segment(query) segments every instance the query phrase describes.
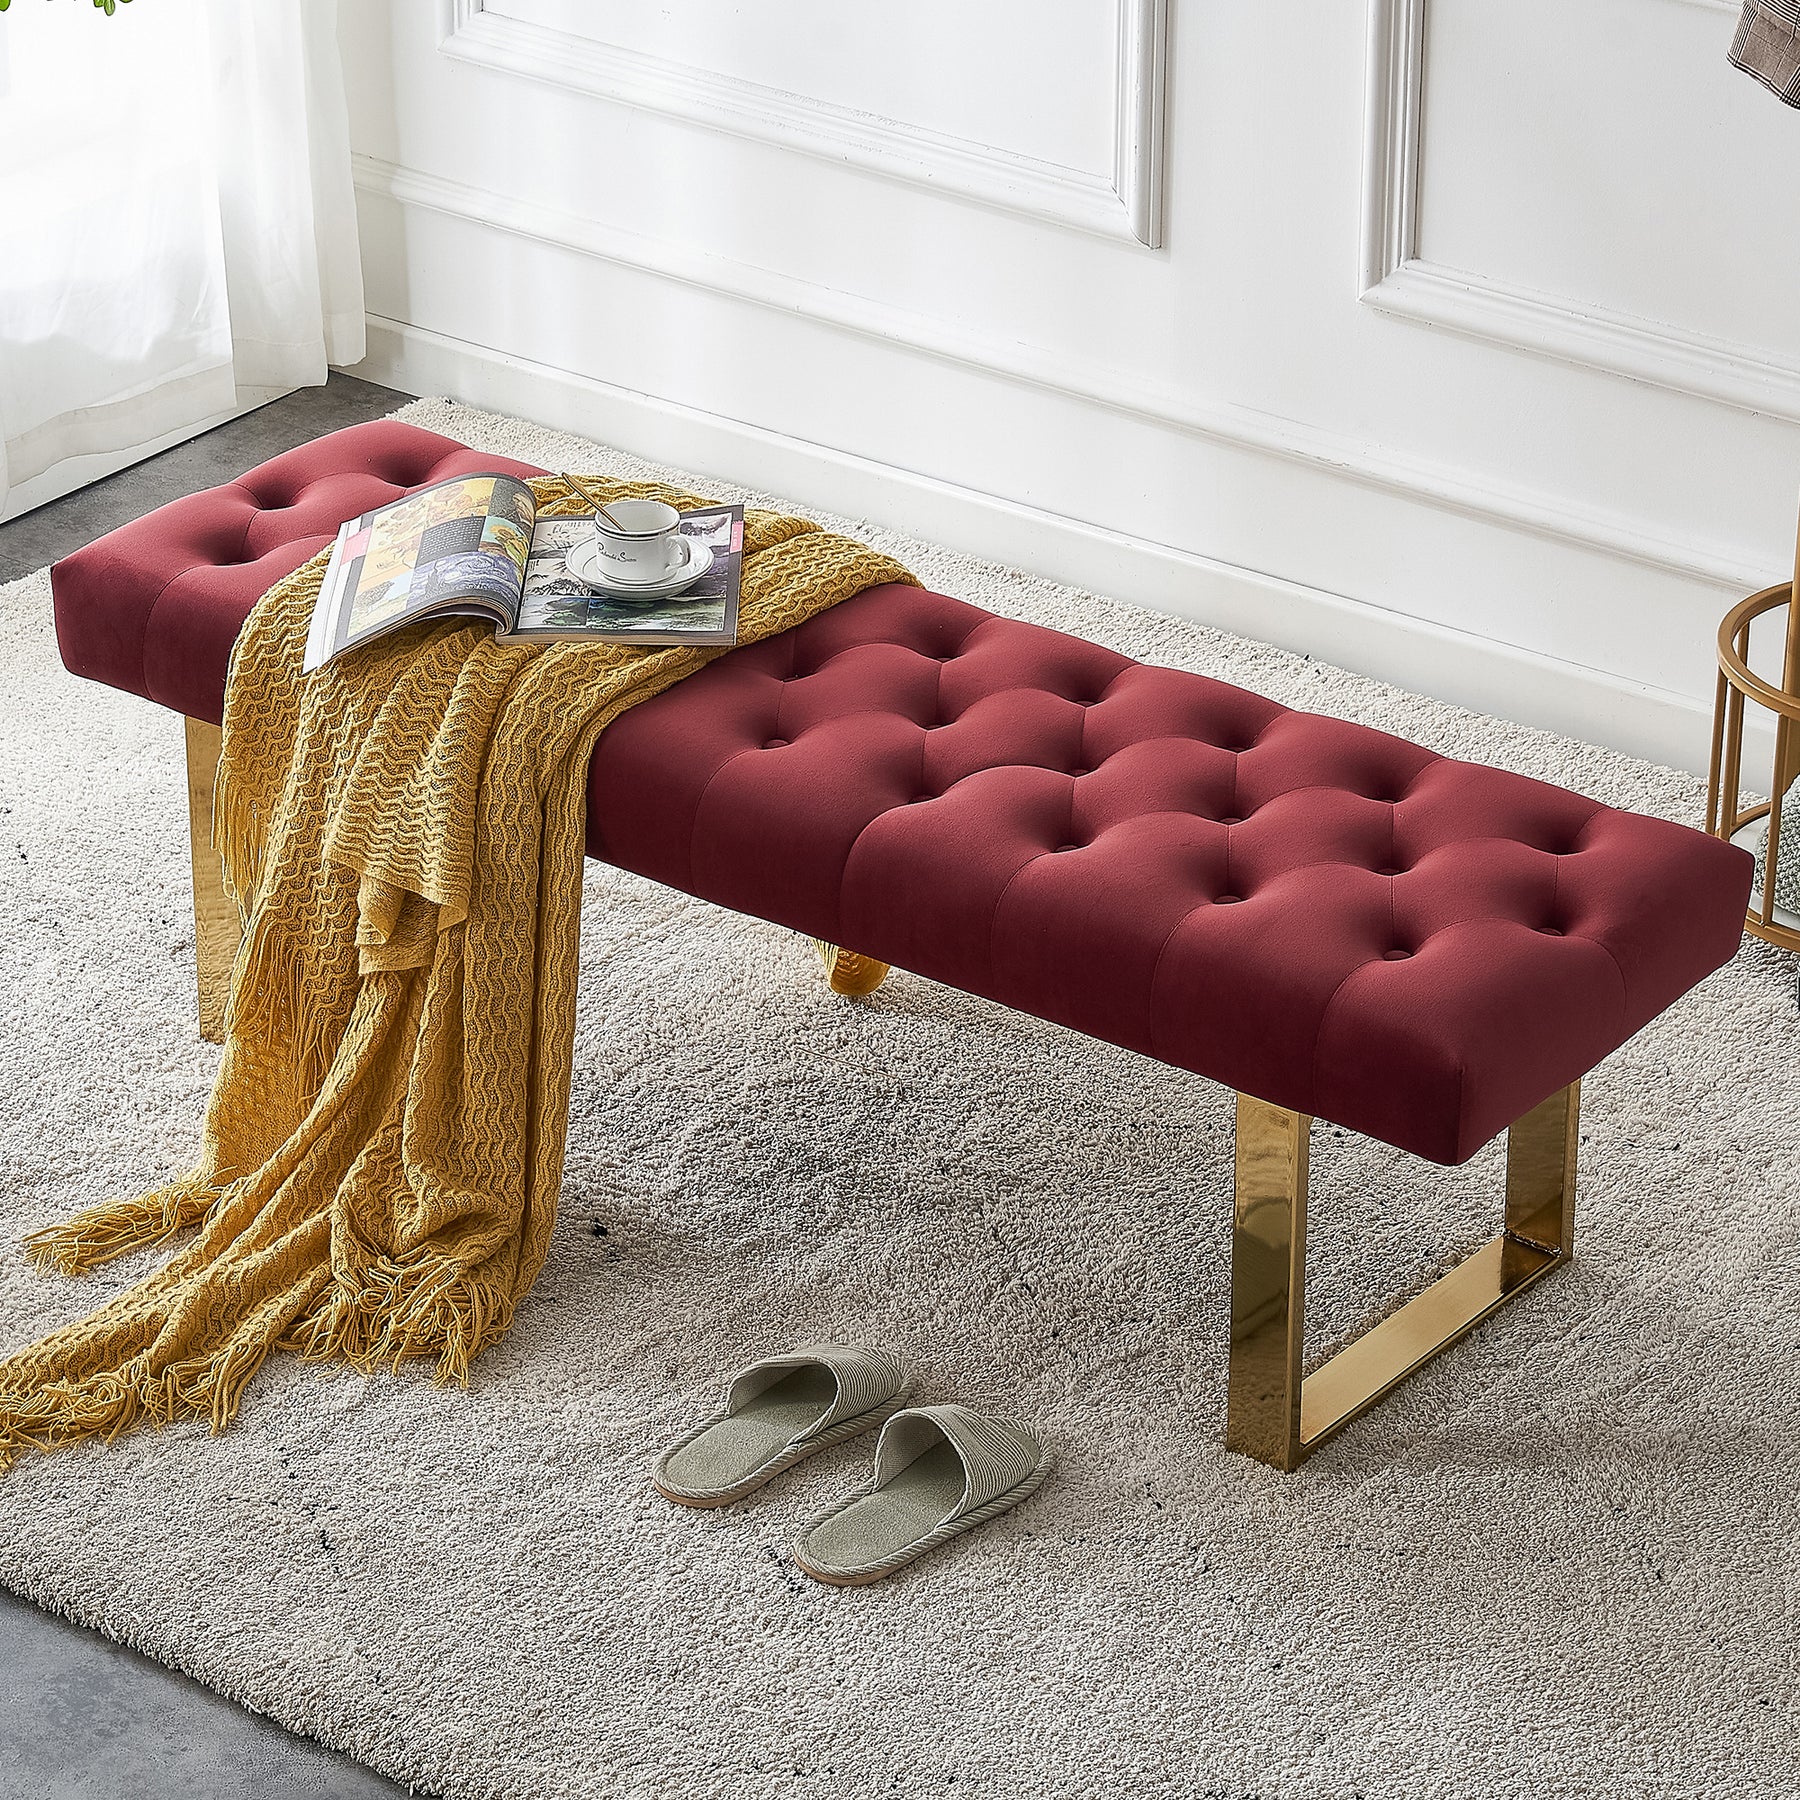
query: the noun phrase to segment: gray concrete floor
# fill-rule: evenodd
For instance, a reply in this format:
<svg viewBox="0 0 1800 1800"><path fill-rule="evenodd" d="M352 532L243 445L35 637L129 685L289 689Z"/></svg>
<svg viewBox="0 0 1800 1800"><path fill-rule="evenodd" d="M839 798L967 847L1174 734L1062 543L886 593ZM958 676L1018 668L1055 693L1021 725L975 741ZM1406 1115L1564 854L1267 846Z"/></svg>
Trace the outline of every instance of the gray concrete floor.
<svg viewBox="0 0 1800 1800"><path fill-rule="evenodd" d="M166 1668L0 1591L0 1795L7 1800L392 1800L404 1790L309 1740L296 1737ZM0 527L0 582L31 572L170 499L228 480L260 461L334 429L388 413L411 397L335 373L324 388L302 390Z"/></svg>
<svg viewBox="0 0 1800 1800"><path fill-rule="evenodd" d="M31 573L101 535L173 499L228 481L259 463L328 432L384 415L414 397L334 372L324 387L303 389L0 526L0 583Z"/></svg>
<svg viewBox="0 0 1800 1800"><path fill-rule="evenodd" d="M390 1800L404 1790L310 1741L291 1734L146 1658L9 1597L0 1611L0 1792L12 1800L307 1800Z"/></svg>

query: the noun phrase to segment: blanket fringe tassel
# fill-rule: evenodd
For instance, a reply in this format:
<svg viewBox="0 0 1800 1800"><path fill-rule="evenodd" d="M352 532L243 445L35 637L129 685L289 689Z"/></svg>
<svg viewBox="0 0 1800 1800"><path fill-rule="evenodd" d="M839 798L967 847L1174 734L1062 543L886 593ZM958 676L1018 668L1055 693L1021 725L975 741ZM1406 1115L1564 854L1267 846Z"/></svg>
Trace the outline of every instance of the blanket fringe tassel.
<svg viewBox="0 0 1800 1800"><path fill-rule="evenodd" d="M438 1386L465 1385L473 1359L509 1329L516 1303L506 1284L439 1255L428 1255L408 1263L385 1257L374 1258L362 1269L360 1282L339 1275L320 1306L289 1329L282 1342L307 1361L341 1361L367 1376L426 1356L437 1359L432 1379Z"/></svg>
<svg viewBox="0 0 1800 1800"><path fill-rule="evenodd" d="M23 1242L27 1255L37 1268L76 1277L132 1251L163 1244L202 1221L217 1195L213 1189L188 1183L177 1183L141 1196L104 1203L27 1235Z"/></svg>
<svg viewBox="0 0 1800 1800"><path fill-rule="evenodd" d="M104 1371L81 1380L55 1382L25 1394L0 1395L0 1472L4 1472L27 1448L45 1452L96 1437L108 1443L141 1423L162 1426L184 1418L205 1417L215 1435L224 1432L237 1412L244 1390L266 1357L269 1345L252 1341L238 1341L211 1355L155 1369L149 1351L141 1352L119 1369Z"/></svg>
<svg viewBox="0 0 1800 1800"><path fill-rule="evenodd" d="M510 1326L515 1304L502 1281L477 1274L433 1254L411 1264L376 1258L358 1281L333 1280L321 1269L320 1290L305 1312L277 1336L258 1338L248 1329L212 1354L157 1367L151 1350L141 1351L120 1368L12 1393L0 1391L0 1473L28 1448L46 1452L93 1437L109 1442L141 1423L161 1427L179 1420L203 1418L215 1435L227 1430L238 1410L244 1389L273 1348L297 1352L304 1361L339 1361L368 1376L421 1357L436 1357L436 1385L466 1384L471 1363ZM96 1240L90 1232L80 1248L90 1249Z"/></svg>

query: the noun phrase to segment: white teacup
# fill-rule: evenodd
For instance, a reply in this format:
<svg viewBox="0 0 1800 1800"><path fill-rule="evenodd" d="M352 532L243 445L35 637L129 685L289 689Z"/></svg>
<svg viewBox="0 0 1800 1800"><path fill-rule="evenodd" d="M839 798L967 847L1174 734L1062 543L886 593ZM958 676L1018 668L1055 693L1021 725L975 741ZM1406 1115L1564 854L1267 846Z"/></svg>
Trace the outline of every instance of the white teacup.
<svg viewBox="0 0 1800 1800"><path fill-rule="evenodd" d="M673 505L653 499L621 499L608 501L608 511L618 520L617 529L603 517L595 517L594 530L600 569L611 579L625 583L655 584L676 571L688 561L692 552L688 540L678 533L680 514Z"/></svg>

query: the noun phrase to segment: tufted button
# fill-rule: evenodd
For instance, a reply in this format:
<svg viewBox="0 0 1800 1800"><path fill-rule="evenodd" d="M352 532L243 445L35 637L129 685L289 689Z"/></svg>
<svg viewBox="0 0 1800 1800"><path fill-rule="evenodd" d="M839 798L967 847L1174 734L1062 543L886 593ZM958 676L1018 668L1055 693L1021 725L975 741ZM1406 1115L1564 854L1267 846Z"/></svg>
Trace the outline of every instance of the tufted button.
<svg viewBox="0 0 1800 1800"><path fill-rule="evenodd" d="M1408 872L1405 867L1389 865L1378 868L1372 871L1383 877L1393 878Z"/></svg>
<svg viewBox="0 0 1800 1800"><path fill-rule="evenodd" d="M1412 951L1396 947L1383 953L1383 959L1392 962L1411 959Z"/></svg>
<svg viewBox="0 0 1800 1800"><path fill-rule="evenodd" d="M1226 827L1239 825L1244 822L1243 816L1235 814L1226 814L1219 817L1215 822Z"/></svg>
<svg viewBox="0 0 1800 1800"><path fill-rule="evenodd" d="M1231 893L1225 893L1214 896L1214 903L1220 905L1241 903L1242 896Z"/></svg>
<svg viewBox="0 0 1800 1800"><path fill-rule="evenodd" d="M1072 778L1079 778L1088 775L1091 771L1088 767L1079 765L1070 768L1065 772Z"/></svg>
<svg viewBox="0 0 1800 1800"><path fill-rule="evenodd" d="M1561 937L1566 934L1562 928L1551 925L1546 925L1539 928L1540 934L1553 937Z"/></svg>
<svg viewBox="0 0 1800 1800"><path fill-rule="evenodd" d="M762 747L766 750L771 750L788 746L789 740L784 737L776 736L766 739Z"/></svg>
<svg viewBox="0 0 1800 1800"><path fill-rule="evenodd" d="M1066 842L1055 846L1055 853L1061 854L1078 850L1085 846L1074 842Z"/></svg>
<svg viewBox="0 0 1800 1800"><path fill-rule="evenodd" d="M914 805L924 804L938 797L930 793L922 792L914 795L907 804Z"/></svg>

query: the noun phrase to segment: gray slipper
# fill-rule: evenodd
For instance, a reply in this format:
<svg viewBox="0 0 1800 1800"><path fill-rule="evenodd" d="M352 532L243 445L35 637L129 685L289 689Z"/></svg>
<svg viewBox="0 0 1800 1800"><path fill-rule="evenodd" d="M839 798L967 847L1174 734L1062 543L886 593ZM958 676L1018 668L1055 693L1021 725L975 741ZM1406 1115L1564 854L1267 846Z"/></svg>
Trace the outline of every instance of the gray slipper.
<svg viewBox="0 0 1800 1800"><path fill-rule="evenodd" d="M681 1505L704 1508L727 1505L757 1489L774 1476L820 1450L874 1428L905 1401L907 1384L899 1361L889 1352L848 1345L813 1344L753 1364L732 1378L723 1408L671 1445L655 1463L651 1479L660 1493Z"/></svg>
<svg viewBox="0 0 1800 1800"><path fill-rule="evenodd" d="M897 1411L883 1428L876 1448L874 1477L871 1484L812 1522L793 1547L794 1562L814 1579L840 1587L872 1583L1013 1507L1035 1492L1048 1472L1049 1458L1035 1434L1020 1423L982 1415L956 1404L942 1404Z"/></svg>

